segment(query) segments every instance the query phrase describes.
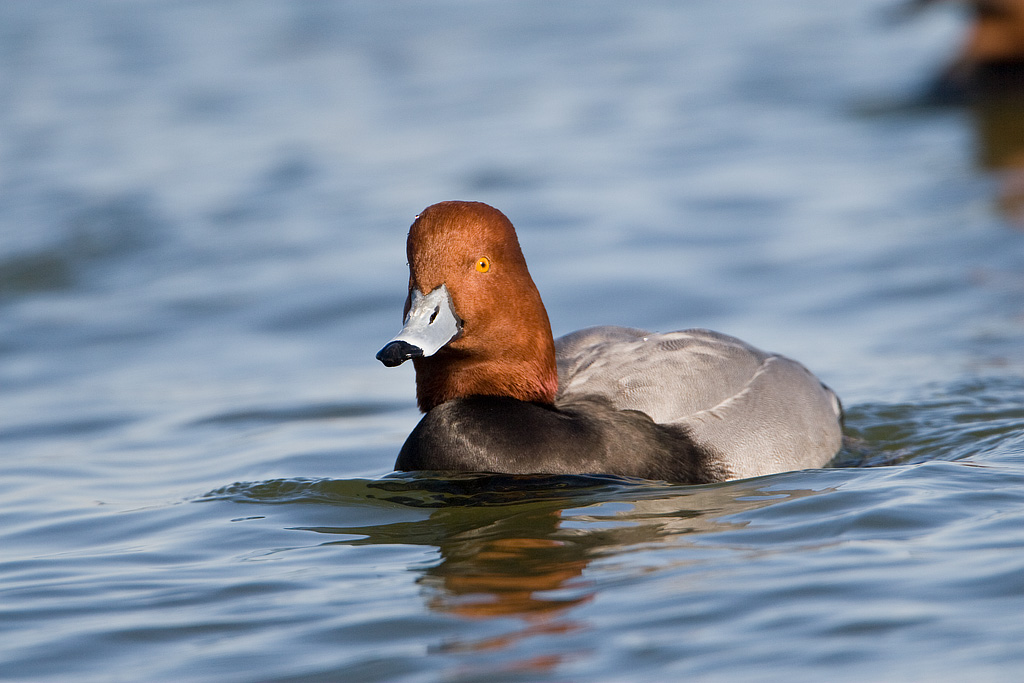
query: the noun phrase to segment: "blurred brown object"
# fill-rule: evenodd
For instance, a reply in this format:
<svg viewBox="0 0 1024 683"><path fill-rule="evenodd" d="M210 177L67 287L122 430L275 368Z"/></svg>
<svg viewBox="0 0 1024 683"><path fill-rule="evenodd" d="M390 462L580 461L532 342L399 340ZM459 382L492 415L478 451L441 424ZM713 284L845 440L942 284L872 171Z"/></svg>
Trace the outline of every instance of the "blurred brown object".
<svg viewBox="0 0 1024 683"><path fill-rule="evenodd" d="M969 67L975 65L1005 61L1024 60L1024 0L973 0L968 3L974 16L968 35L961 50L959 61ZM925 4L932 4L938 0L926 0Z"/></svg>
<svg viewBox="0 0 1024 683"><path fill-rule="evenodd" d="M922 105L957 105L969 107L977 133L977 155L979 165L995 173L999 187L996 201L1001 214L1011 225L1024 228L1024 0L913 0L903 8L910 13L942 2L958 4L970 8L970 22L966 36L952 62L937 75L923 93Z"/></svg>
<svg viewBox="0 0 1024 683"><path fill-rule="evenodd" d="M955 3L970 9L970 24L957 54L930 87L929 98L936 102L953 104L999 96L1009 91L1024 93L1024 0L913 0L904 8L909 14L939 3Z"/></svg>

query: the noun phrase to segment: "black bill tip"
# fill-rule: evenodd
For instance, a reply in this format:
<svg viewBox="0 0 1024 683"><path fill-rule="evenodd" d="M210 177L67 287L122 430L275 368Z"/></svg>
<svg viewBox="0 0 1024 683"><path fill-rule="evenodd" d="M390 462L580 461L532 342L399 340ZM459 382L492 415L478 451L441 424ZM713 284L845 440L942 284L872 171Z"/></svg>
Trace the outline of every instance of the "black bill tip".
<svg viewBox="0 0 1024 683"><path fill-rule="evenodd" d="M383 364L388 367L395 367L410 359L423 356L423 350L419 347L404 341L396 340L388 343L376 354L376 358Z"/></svg>

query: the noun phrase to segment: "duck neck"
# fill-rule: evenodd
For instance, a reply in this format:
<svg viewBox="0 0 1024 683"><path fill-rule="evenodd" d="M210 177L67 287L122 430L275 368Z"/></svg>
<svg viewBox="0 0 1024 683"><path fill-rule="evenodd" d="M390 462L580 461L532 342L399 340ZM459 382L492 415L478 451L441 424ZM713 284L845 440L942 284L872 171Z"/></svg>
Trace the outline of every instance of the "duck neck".
<svg viewBox="0 0 1024 683"><path fill-rule="evenodd" d="M458 398L476 395L503 396L529 402L552 404L558 387L557 371L553 339L548 328L547 334L513 347L495 345L489 352L478 352L456 348L445 348L432 357L414 359L416 374L418 404L423 413L440 404Z"/></svg>

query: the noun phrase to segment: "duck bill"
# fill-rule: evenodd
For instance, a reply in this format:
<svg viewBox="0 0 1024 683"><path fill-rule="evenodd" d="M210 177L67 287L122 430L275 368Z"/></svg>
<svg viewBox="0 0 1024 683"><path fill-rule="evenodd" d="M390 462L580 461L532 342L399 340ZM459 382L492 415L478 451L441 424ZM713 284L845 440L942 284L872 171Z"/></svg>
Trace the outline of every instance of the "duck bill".
<svg viewBox="0 0 1024 683"><path fill-rule="evenodd" d="M403 329L376 354L376 358L387 367L395 367L412 358L428 357L434 354L458 336L462 329L462 322L456 313L449 292L443 284L424 296L418 289L411 290L412 299Z"/></svg>

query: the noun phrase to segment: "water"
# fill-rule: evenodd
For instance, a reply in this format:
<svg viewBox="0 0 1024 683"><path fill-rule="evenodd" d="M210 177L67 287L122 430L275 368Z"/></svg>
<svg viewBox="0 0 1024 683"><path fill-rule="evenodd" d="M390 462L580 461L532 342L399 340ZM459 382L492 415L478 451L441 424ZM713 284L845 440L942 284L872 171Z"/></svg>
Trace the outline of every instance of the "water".
<svg viewBox="0 0 1024 683"><path fill-rule="evenodd" d="M958 16L938 11L907 25L887 23L888 2L690 3L246 2L126 3L0 3L0 679L25 681L265 681L1018 680L1024 660L1024 232L1001 203L1003 172L978 168L982 135L966 111L901 107L950 54L959 36ZM708 326L801 359L840 393L848 410L847 445L833 468L697 488L597 477L435 477L390 473L397 450L417 419L411 369L385 370L372 355L399 328L405 281L404 236L413 215L432 202L454 198L486 200L512 217L557 334L609 322L661 330Z"/></svg>

